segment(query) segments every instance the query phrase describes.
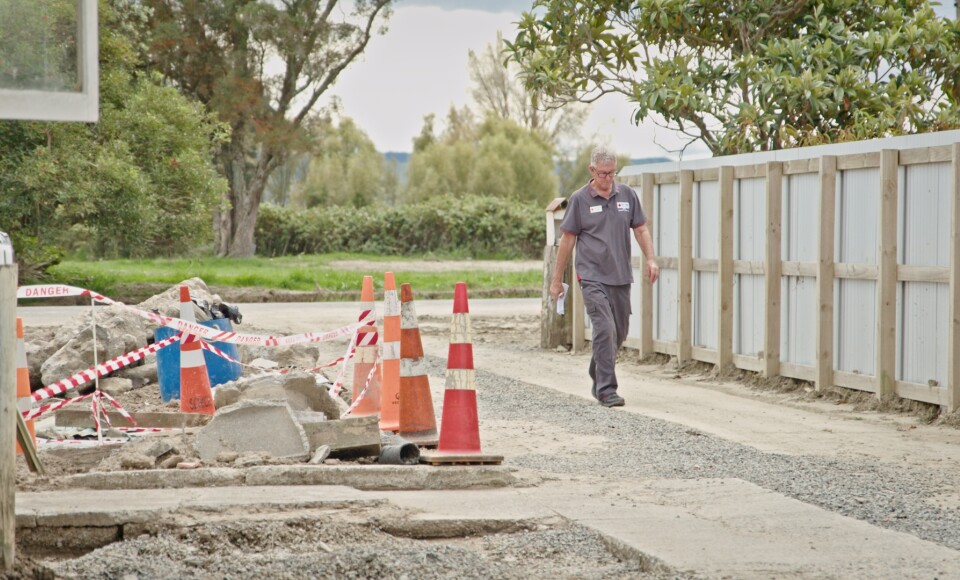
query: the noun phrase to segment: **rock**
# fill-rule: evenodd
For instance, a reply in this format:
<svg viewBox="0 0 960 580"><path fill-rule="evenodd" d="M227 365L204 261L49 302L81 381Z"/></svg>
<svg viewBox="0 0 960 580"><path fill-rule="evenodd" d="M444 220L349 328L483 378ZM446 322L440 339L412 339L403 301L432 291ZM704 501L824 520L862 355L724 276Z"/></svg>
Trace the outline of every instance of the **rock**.
<svg viewBox="0 0 960 580"><path fill-rule="evenodd" d="M124 455L120 458L120 464L123 469L135 469L139 470L144 469L152 469L155 465L155 459L140 453L132 453Z"/></svg>
<svg viewBox="0 0 960 580"><path fill-rule="evenodd" d="M166 440L155 440L150 446L143 450L144 455L154 458L155 460L169 453L174 450L174 446Z"/></svg>
<svg viewBox="0 0 960 580"><path fill-rule="evenodd" d="M203 463L196 461L184 461L177 464L175 468L183 470L196 469L201 467Z"/></svg>
<svg viewBox="0 0 960 580"><path fill-rule="evenodd" d="M323 463L329 456L331 452L331 448L326 445L322 445L315 450L314 453L309 462L309 464L315 465Z"/></svg>
<svg viewBox="0 0 960 580"><path fill-rule="evenodd" d="M151 362L142 364L143 365L125 368L118 372L117 376L129 379L133 382L135 388L139 388L148 384L154 384L158 383L158 368L155 359Z"/></svg>
<svg viewBox="0 0 960 580"><path fill-rule="evenodd" d="M274 347L242 345L238 348L241 356L241 362L251 364L253 360L261 359L273 362L281 368L305 370L314 368L318 365L319 347L311 344L299 344L290 346Z"/></svg>
<svg viewBox="0 0 960 580"><path fill-rule="evenodd" d="M219 463L232 463L236 461L240 457L239 453L230 451L232 452L222 452L217 455L216 460Z"/></svg>
<svg viewBox="0 0 960 580"><path fill-rule="evenodd" d="M172 469L176 468L179 464L185 461L185 458L180 455L174 454L160 462L159 466L164 469Z"/></svg>
<svg viewBox="0 0 960 580"><path fill-rule="evenodd" d="M279 368L279 364L275 361L262 358L258 358L249 362L249 367L250 366L262 369L275 369Z"/></svg>
<svg viewBox="0 0 960 580"><path fill-rule="evenodd" d="M232 405L240 400L240 390L228 383L228 384L218 386L217 388L213 389L215 407L218 409Z"/></svg>
<svg viewBox="0 0 960 580"><path fill-rule="evenodd" d="M99 379L100 390L110 395L115 397L123 393L133 390L133 382L129 379L117 377L107 377Z"/></svg>
<svg viewBox="0 0 960 580"><path fill-rule="evenodd" d="M214 462L219 453L226 451L267 453L275 457L303 460L309 457L311 447L305 431L295 420L287 403L262 400L258 401L242 401L219 410L210 423L200 430L196 437L196 447L201 460L208 462Z"/></svg>
<svg viewBox="0 0 960 580"><path fill-rule="evenodd" d="M246 454L239 457L234 461L234 466L242 468L263 465L266 461L266 457L259 454Z"/></svg>

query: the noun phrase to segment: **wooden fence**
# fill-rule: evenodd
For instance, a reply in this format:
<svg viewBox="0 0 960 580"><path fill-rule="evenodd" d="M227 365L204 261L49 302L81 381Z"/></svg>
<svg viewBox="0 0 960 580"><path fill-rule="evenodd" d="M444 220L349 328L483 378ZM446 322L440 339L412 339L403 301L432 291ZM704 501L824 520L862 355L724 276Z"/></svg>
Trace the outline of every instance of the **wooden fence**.
<svg viewBox="0 0 960 580"><path fill-rule="evenodd" d="M636 188L649 215L662 275L655 287L642 280L643 257L634 246L634 312L627 344L643 355L661 353L675 356L680 364L693 360L760 373L766 377L785 376L812 382L820 390L833 385L874 393L881 399L895 396L940 405L952 412L960 406L960 162L960 131L678 163L629 167L620 172L619 180ZM575 307L568 336L575 349L589 336L589 320ZM548 212L548 247L556 236L550 225L559 208ZM568 306L580 304L575 291Z"/></svg>

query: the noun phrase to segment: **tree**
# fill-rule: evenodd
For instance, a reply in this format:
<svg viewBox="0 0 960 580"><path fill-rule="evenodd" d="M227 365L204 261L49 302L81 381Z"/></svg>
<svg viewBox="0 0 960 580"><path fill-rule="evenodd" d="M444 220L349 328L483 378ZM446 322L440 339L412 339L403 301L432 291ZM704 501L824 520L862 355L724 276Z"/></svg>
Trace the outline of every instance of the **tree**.
<svg viewBox="0 0 960 580"><path fill-rule="evenodd" d="M450 109L446 131L439 138L432 134L433 116L426 118L424 131L418 139L424 145L411 156L406 199L418 201L445 195L458 196L486 195L521 201L544 203L555 196L557 185L551 157L552 148L538 135L512 121L489 117L482 123L476 124L468 110Z"/></svg>
<svg viewBox="0 0 960 580"><path fill-rule="evenodd" d="M522 69L526 86L552 100L591 102L610 92L622 93L638 106L633 120L638 123L650 115L661 124L704 142L715 155L944 129L960 125L960 23L937 18L926 0L759 0L752 2L649 0L628 3L611 0L584 3L571 0L536 0L531 10L522 15L518 34L507 50Z"/></svg>
<svg viewBox="0 0 960 580"><path fill-rule="evenodd" d="M556 149L560 149L561 142L576 138L589 111L587 107L576 103L566 103L562 106L548 107L541 103L539 94L528 89L519 78L519 69L515 63L509 61L505 62L503 55L505 47L502 34L498 32L496 43L487 45L479 55L471 49L468 54L468 65L472 84L472 97L480 112L482 117L491 116L511 121L537 134Z"/></svg>
<svg viewBox="0 0 960 580"><path fill-rule="evenodd" d="M297 186L293 195L296 205L307 208L319 205L351 205L355 207L363 207L379 202L389 202L392 198L396 185L392 178L393 172L367 135L348 117L342 117L336 126L328 116L316 122L312 131L315 153L311 156L306 179Z"/></svg>
<svg viewBox="0 0 960 580"><path fill-rule="evenodd" d="M201 101L232 127L231 140L220 150L219 161L230 186L228 200L215 217L214 233L217 255L248 256L254 254L254 230L260 203L270 175L292 151L304 148L302 128L317 102L335 82L343 70L363 52L375 31L375 27L389 16L390 0L277 0L143 0L152 10L150 52L155 66L185 93Z"/></svg>
<svg viewBox="0 0 960 580"><path fill-rule="evenodd" d="M65 250L91 257L123 257L168 255L186 252L210 239L209 224L213 208L226 188L226 182L218 175L213 160L215 149L227 130L207 114L202 106L187 100L173 88L161 86L157 75L136 72L140 64L132 33L137 11L120 1L100 2L100 120L97 124L75 123L0 122L0 211L4 228L14 236L25 280L40 278L45 268L58 262Z"/></svg>

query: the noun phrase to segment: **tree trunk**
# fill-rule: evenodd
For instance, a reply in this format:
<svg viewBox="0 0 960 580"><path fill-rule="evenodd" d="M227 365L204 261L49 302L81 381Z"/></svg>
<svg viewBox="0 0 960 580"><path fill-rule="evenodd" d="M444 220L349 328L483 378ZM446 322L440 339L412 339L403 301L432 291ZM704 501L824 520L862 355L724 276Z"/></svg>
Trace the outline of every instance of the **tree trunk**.
<svg viewBox="0 0 960 580"><path fill-rule="evenodd" d="M216 254L221 257L252 257L255 253L255 227L259 211L259 207L273 164L273 154L267 150L262 151L260 157L252 168L252 175L247 176L247 153L242 135L243 128L234 127L234 136L223 156L224 167L230 187L225 206L214 214L214 226Z"/></svg>

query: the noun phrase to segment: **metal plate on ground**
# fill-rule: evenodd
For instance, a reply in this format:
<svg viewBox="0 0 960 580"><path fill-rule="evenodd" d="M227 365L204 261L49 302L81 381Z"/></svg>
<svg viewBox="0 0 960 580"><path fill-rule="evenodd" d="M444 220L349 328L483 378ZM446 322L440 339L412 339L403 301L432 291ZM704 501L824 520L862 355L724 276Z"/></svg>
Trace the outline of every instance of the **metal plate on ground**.
<svg viewBox="0 0 960 580"><path fill-rule="evenodd" d="M496 465L502 464L503 456L496 455L476 454L429 453L423 453L420 458L421 463L437 466L438 465L485 465L489 464Z"/></svg>

